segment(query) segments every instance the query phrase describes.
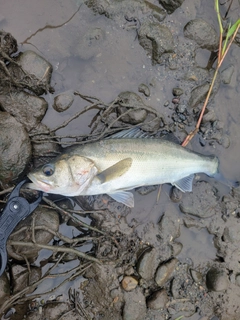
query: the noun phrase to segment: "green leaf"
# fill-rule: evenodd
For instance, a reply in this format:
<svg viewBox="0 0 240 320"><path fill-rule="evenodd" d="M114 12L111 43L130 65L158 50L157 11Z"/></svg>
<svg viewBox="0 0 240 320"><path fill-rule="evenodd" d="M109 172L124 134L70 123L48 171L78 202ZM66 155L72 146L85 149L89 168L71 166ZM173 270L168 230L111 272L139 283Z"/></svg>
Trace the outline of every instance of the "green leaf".
<svg viewBox="0 0 240 320"><path fill-rule="evenodd" d="M238 19L231 27L231 29L230 27L227 33L227 36L228 38L232 36L236 30L240 25L240 19Z"/></svg>
<svg viewBox="0 0 240 320"><path fill-rule="evenodd" d="M215 0L215 9L217 14L218 20L220 31L221 35L223 33L223 29L222 24L221 17L219 9L219 0Z"/></svg>

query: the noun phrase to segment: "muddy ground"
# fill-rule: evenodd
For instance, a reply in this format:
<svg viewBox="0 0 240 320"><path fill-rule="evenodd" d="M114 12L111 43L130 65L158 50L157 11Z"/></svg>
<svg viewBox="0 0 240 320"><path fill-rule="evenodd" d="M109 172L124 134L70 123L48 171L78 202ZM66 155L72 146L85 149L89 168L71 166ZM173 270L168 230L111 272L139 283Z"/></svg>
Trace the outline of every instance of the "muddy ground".
<svg viewBox="0 0 240 320"><path fill-rule="evenodd" d="M215 154L220 160L219 170L223 178L215 179L197 173L192 192L185 195L168 185L134 190L135 207L130 209L105 195L68 200L49 196L32 216L23 221L8 242L9 265L0 280L1 294L0 312L10 319L136 319L236 320L240 318L239 300L240 296L239 209L240 202L239 175L240 136L239 131L240 56L239 42L233 44L222 66L200 130L187 147L203 154ZM1 156L0 161L1 201L7 200L7 190L35 166L62 152L66 144L79 143L105 136L117 129L137 125L157 139L172 133L181 143L195 125L214 72L209 63L210 52L218 49L218 25L213 3L206 0L164 1L120 1L90 0L83 3L79 1L23 1L17 4L10 0L1 2L0 27L6 32L1 34L0 128ZM42 249L29 246L33 243L75 249L89 255L78 257L76 251L69 251L62 256L48 248ZM239 16L239 2L234 0L227 18L234 22ZM223 17L228 10L229 1L220 7ZM65 126L60 125L78 113L82 114ZM28 242L28 246L17 245L16 241ZM9 42L8 51L2 49ZM24 196L33 197L25 190ZM61 206L57 211L53 204ZM82 214L73 213L73 208ZM98 260L89 260L89 256Z"/></svg>

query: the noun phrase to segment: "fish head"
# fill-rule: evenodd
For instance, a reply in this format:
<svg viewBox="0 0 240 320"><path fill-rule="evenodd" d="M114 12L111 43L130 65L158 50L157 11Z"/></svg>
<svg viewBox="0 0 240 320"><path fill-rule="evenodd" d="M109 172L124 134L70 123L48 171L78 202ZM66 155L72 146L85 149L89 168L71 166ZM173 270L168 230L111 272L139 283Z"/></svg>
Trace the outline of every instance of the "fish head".
<svg viewBox="0 0 240 320"><path fill-rule="evenodd" d="M80 195L83 191L86 188L97 173L97 169L93 161L87 158L79 156L74 155L70 156L63 155L52 162L46 164L32 172L27 175L32 182L28 184L29 189L39 190L48 193L56 194L60 194L66 196L73 196Z"/></svg>

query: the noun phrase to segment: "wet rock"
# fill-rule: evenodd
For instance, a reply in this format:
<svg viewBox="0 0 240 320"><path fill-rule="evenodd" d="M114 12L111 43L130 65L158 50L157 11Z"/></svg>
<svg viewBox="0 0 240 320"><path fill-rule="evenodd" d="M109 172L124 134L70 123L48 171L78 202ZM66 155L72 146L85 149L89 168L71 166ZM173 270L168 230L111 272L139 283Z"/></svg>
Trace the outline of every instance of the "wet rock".
<svg viewBox="0 0 240 320"><path fill-rule="evenodd" d="M184 28L184 36L188 38L195 41L201 48L206 49L213 51L217 49L218 47L218 38L217 34L215 30L209 23L202 19L196 19L189 21Z"/></svg>
<svg viewBox="0 0 240 320"><path fill-rule="evenodd" d="M240 233L239 224L237 223L228 227L228 226L224 228L223 234L222 236L224 241L227 242L234 243L236 244L240 242Z"/></svg>
<svg viewBox="0 0 240 320"><path fill-rule="evenodd" d="M221 211L219 203L214 191L212 187L206 182L197 182L196 186L193 188L193 192L189 194L185 197L182 200L179 206L180 209L183 213L188 214L199 217L200 218L208 218L220 212Z"/></svg>
<svg viewBox="0 0 240 320"><path fill-rule="evenodd" d="M178 87L174 88L172 90L173 95L176 96L181 96L183 93L183 89L182 89Z"/></svg>
<svg viewBox="0 0 240 320"><path fill-rule="evenodd" d="M199 284L202 283L203 279L203 277L201 273L193 269L190 269L190 273L192 278L194 281L194 282Z"/></svg>
<svg viewBox="0 0 240 320"><path fill-rule="evenodd" d="M125 292L124 294L124 298L125 302L123 310L123 320L141 320L145 319L146 311L147 311L145 298L140 288L138 286L134 291L130 292Z"/></svg>
<svg viewBox="0 0 240 320"><path fill-rule="evenodd" d="M10 235L9 240L15 241L28 242L32 242L32 228L33 218L36 227L43 227L48 228L54 231L58 231L59 225L59 217L55 210L39 207L33 212L33 214L29 216L24 220L20 222L14 230L14 232ZM22 261L24 256L29 259L33 259L37 257L38 253L41 249L36 247L23 246L19 246L15 245L15 246L8 244L7 247L9 255L14 259ZM41 244L47 244L51 241L54 236L53 234L46 230L41 230L37 229L39 230L35 230L35 239L36 243ZM13 233L22 228L25 230L15 234Z"/></svg>
<svg viewBox="0 0 240 320"><path fill-rule="evenodd" d="M147 307L154 310L158 310L166 307L166 305L169 300L166 290L159 290L155 292L148 298L147 303Z"/></svg>
<svg viewBox="0 0 240 320"><path fill-rule="evenodd" d="M1 109L9 113L16 118L18 122L22 123L26 130L29 131L36 127L40 123L44 116L47 110L48 105L45 99L35 96L23 91L20 92L14 91L4 95L0 95L0 105Z"/></svg>
<svg viewBox="0 0 240 320"><path fill-rule="evenodd" d="M22 69L28 73L33 76L31 80L32 84L32 88L34 92L38 95L40 95L44 93L44 89L39 86L39 83L43 84L46 88L49 88L50 86L51 77L53 68L51 64L44 58L39 55L33 51L29 50L28 50L23 53L20 54L17 60ZM11 71L12 69L15 66L11 66Z"/></svg>
<svg viewBox="0 0 240 320"><path fill-rule="evenodd" d="M165 263L160 265L157 270L156 273L155 277L155 281L158 285L158 286L162 287L172 276L172 274L178 261L178 260L174 258L174 259L171 260Z"/></svg>
<svg viewBox="0 0 240 320"><path fill-rule="evenodd" d="M89 30L80 36L79 37L77 43L73 48L73 53L74 55L79 57L80 59L87 60L94 57L99 53L101 53L102 49L101 45L102 45L105 39L105 32L100 28L90 28Z"/></svg>
<svg viewBox="0 0 240 320"><path fill-rule="evenodd" d="M159 2L164 8L165 9L167 10L168 14L170 14L174 12L177 8L181 6L184 1L185 0L159 0Z"/></svg>
<svg viewBox="0 0 240 320"><path fill-rule="evenodd" d="M165 18L167 14L165 10L164 10L160 7L150 2L145 0L144 2L147 8L151 9L152 10L152 14L154 18L160 22L162 22Z"/></svg>
<svg viewBox="0 0 240 320"><path fill-rule="evenodd" d="M230 84L231 80L234 70L234 66L232 65L230 65L221 72L221 79L224 84Z"/></svg>
<svg viewBox="0 0 240 320"><path fill-rule="evenodd" d="M230 139L227 135L223 135L219 141L217 142L220 144L225 148L228 148L230 145Z"/></svg>
<svg viewBox="0 0 240 320"><path fill-rule="evenodd" d="M54 98L54 102L53 107L57 112L61 112L65 111L69 108L70 108L74 100L74 96L73 92L69 90L70 91L67 91L58 95Z"/></svg>
<svg viewBox="0 0 240 320"><path fill-rule="evenodd" d="M130 107L131 111L127 114L121 117L121 120L124 122L133 124L137 124L142 122L146 119L147 115L147 111L145 109L141 109L141 107L146 107L141 98L141 97L136 94L132 92L123 92L119 94L119 98L118 105L120 106L118 109L120 113L121 114L122 114L129 110Z"/></svg>
<svg viewBox="0 0 240 320"><path fill-rule="evenodd" d="M174 318L181 316L183 316L187 318L192 316L196 311L196 306L192 303L189 301L182 301L184 302L179 301L175 302L177 303L171 304L171 310L170 308L168 309L169 313L174 315ZM180 299L181 301L181 298Z"/></svg>
<svg viewBox="0 0 240 320"><path fill-rule="evenodd" d="M7 55L10 56L14 53L16 53L18 49L17 41L16 40L11 34L6 32L2 30L0 30L0 50ZM6 58L7 57L3 57L4 62ZM2 59L2 55L1 57L0 59Z"/></svg>
<svg viewBox="0 0 240 320"><path fill-rule="evenodd" d="M148 21L143 23L139 30L138 34L139 40L140 45L147 51L147 54L151 56L153 64L160 63L163 61L162 56L163 54L167 54L172 53L174 48L173 37L171 32L169 28L158 23Z"/></svg>
<svg viewBox="0 0 240 320"><path fill-rule="evenodd" d="M179 237L180 235L180 223L179 219L176 218L171 216L169 211L165 212L161 219L159 223L159 233L163 239L167 242L172 242L174 239Z"/></svg>
<svg viewBox="0 0 240 320"><path fill-rule="evenodd" d="M230 283L226 271L215 267L213 267L207 272L206 277L206 284L209 291L213 291L220 292L226 290L229 286Z"/></svg>
<svg viewBox="0 0 240 320"><path fill-rule="evenodd" d="M10 297L10 286L8 278L5 272L0 276L0 299L1 303L2 303Z"/></svg>
<svg viewBox="0 0 240 320"><path fill-rule="evenodd" d="M137 271L142 278L147 281L152 279L154 276L156 270L159 263L159 258L157 254L157 250L154 248L144 251L143 253L138 260L137 267Z"/></svg>
<svg viewBox="0 0 240 320"><path fill-rule="evenodd" d="M210 86L211 85L207 82L203 84L196 87L191 91L191 95L189 101L189 106L192 108L194 108L205 99L209 90Z"/></svg>
<svg viewBox="0 0 240 320"><path fill-rule="evenodd" d="M138 282L136 278L131 276L125 276L122 281L121 283L122 287L125 291L131 291L135 289L138 284Z"/></svg>
<svg viewBox="0 0 240 320"><path fill-rule="evenodd" d="M175 242L171 245L172 251L172 256L174 256L174 257L178 255L182 250L183 246L182 243L176 242Z"/></svg>
<svg viewBox="0 0 240 320"><path fill-rule="evenodd" d="M3 185L6 184L12 180L17 178L23 172L31 157L31 145L30 140L26 131L22 125L15 120L16 119L6 112L0 112L0 180Z"/></svg>
<svg viewBox="0 0 240 320"><path fill-rule="evenodd" d="M15 265L12 267L13 287L13 292L14 294L21 291L32 284L38 281L41 277L41 268L33 267L31 267L31 271L29 274L29 270L25 267L19 265ZM32 293L35 289L36 288L33 288L26 293Z"/></svg>
<svg viewBox="0 0 240 320"><path fill-rule="evenodd" d="M141 94L142 93L147 97L151 96L150 95L150 90L148 86L144 84L140 84L138 88L138 90Z"/></svg>
<svg viewBox="0 0 240 320"><path fill-rule="evenodd" d="M203 117L202 122L203 124L208 122L212 122L216 121L217 118L216 117L215 111L213 110L207 110L209 111L205 113Z"/></svg>

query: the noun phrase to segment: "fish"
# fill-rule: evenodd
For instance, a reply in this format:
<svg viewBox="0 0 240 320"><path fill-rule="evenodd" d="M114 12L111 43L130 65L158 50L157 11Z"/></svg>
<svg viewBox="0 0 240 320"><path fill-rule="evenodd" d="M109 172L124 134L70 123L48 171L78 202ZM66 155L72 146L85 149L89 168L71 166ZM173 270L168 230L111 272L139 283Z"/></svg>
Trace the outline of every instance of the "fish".
<svg viewBox="0 0 240 320"><path fill-rule="evenodd" d="M203 155L190 150L174 142L163 139L151 138L147 138L145 133L138 128L132 128L134 129L124 130L105 139L76 146L66 148L65 152L59 156L53 161L29 173L28 178L33 182L28 184L29 188L53 194L59 194L68 197L107 194L115 200L129 207L134 207L134 196L129 190L143 186L156 185L169 183L175 186L183 192L191 192L195 173L204 173L210 176L214 176L218 171L219 162L216 156Z"/></svg>

